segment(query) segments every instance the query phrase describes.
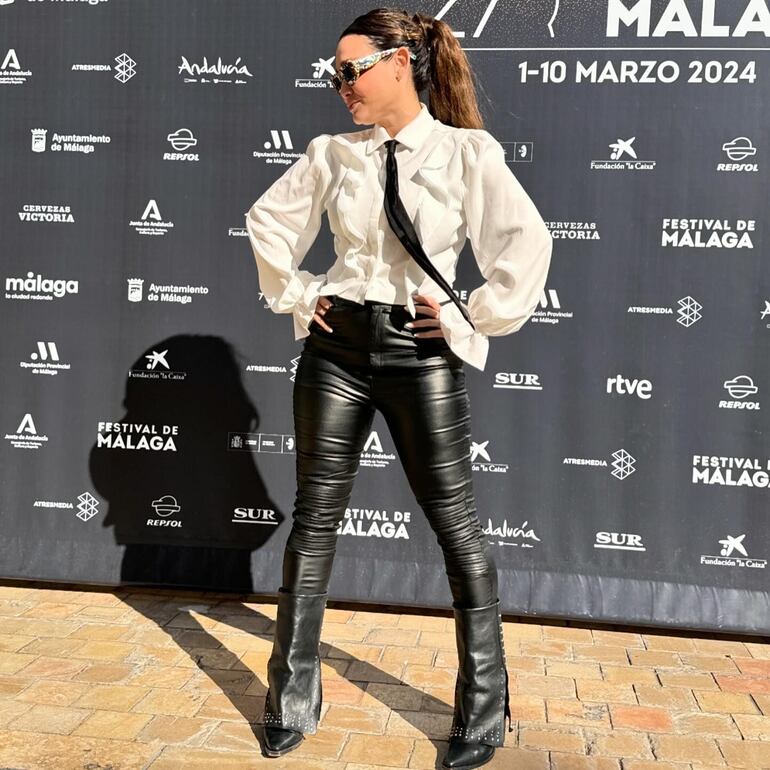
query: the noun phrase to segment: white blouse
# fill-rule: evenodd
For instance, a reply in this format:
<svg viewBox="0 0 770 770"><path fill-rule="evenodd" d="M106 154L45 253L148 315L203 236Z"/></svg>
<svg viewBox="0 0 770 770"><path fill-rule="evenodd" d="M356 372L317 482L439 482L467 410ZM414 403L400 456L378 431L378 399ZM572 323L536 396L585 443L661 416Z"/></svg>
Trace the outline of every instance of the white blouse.
<svg viewBox="0 0 770 770"><path fill-rule="evenodd" d="M406 305L413 318L427 318L416 314L413 292L433 296L442 304L439 316L441 330L453 353L483 372L488 354L488 337L515 333L533 313L544 289L552 252L552 237L538 210L505 161L503 146L487 130L450 127L435 119L422 101L419 114L395 135L400 195L426 253L452 287L458 257L468 235L480 272L487 281L469 294L467 307L476 328L475 332L452 301L409 255L391 229L384 210L386 140L392 138L380 124L355 132L319 135L309 142L306 152L255 201L246 215L246 226L257 264L260 288L272 312L293 313L295 339L306 337L319 295L335 294L360 303L367 299ZM325 274L315 275L299 266L318 235L324 210L334 237L336 260Z"/></svg>

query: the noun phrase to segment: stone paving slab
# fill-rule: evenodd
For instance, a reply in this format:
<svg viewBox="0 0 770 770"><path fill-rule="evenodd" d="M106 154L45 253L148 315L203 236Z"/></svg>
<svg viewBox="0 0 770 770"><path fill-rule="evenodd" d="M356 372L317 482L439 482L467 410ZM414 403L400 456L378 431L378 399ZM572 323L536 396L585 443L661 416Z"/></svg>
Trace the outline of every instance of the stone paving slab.
<svg viewBox="0 0 770 770"><path fill-rule="evenodd" d="M324 619L321 648L324 699L319 730L284 758L262 757L260 725L276 609L274 597L163 589L113 589L0 581L0 768L12 770L236 770L260 766L304 770L434 769L440 766L451 721L457 664L452 609L419 611L329 602ZM514 730L486 767L494 770L770 770L770 639L758 637L665 631L567 621L544 622L504 616L504 634Z"/></svg>

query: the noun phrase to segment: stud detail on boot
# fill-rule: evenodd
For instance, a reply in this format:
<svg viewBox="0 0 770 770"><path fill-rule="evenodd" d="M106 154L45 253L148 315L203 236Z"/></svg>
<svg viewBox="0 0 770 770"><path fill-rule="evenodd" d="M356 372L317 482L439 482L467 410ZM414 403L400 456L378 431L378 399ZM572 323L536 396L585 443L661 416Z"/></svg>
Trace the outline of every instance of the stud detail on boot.
<svg viewBox="0 0 770 770"><path fill-rule="evenodd" d="M314 721L307 715L303 717L292 714L273 714L265 712L262 722L265 725L272 725L314 735L315 727Z"/></svg>

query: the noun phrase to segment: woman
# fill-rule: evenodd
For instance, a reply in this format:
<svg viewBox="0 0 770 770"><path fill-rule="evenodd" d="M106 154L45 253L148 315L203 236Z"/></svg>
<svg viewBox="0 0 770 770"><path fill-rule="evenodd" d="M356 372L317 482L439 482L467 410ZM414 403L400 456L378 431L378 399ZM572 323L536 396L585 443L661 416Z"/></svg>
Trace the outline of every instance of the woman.
<svg viewBox="0 0 770 770"><path fill-rule="evenodd" d="M293 388L297 481L293 525L286 544L265 707L265 754L277 757L297 747L306 733L315 733L322 703L319 652L320 632L336 544L336 530L348 504L361 453L376 410L383 412L411 487L442 548L453 602L458 656L454 716L444 768L474 768L486 763L504 742L505 720L510 714L496 568L475 510L471 481L469 411L464 362L484 370L489 336L516 332L534 311L543 290L551 256L551 236L536 208L506 164L502 147L481 125L469 64L450 27L438 19L394 9L377 9L359 17L339 35L332 82L357 124L373 125L367 130L314 137L304 154L251 206L246 223L258 268L260 286L273 312L293 314L295 339L305 338ZM327 212L338 258L325 275L314 275L298 267L319 232L322 212ZM466 308L450 288L467 233L485 283L471 293ZM417 261L422 248L434 267ZM428 88L429 108L417 95Z"/></svg>

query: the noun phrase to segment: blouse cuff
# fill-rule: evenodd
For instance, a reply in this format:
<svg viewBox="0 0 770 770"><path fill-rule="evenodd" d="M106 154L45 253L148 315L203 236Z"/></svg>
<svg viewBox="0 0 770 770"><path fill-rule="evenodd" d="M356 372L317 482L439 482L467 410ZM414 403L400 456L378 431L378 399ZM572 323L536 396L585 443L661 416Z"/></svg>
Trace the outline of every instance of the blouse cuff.
<svg viewBox="0 0 770 770"><path fill-rule="evenodd" d="M301 271L301 275L310 277L307 283L301 280L300 275L295 276L287 289L293 288L294 280L300 283L296 289L297 293L297 299L292 311L293 317L295 340L303 338L309 335L309 326L315 312L317 301L320 296L320 290L326 280L326 274L315 276L305 271Z"/></svg>
<svg viewBox="0 0 770 770"><path fill-rule="evenodd" d="M439 321L441 329L450 348L454 353L481 371L485 369L489 346L489 341L486 335L473 329L454 302L442 305L439 314Z"/></svg>

